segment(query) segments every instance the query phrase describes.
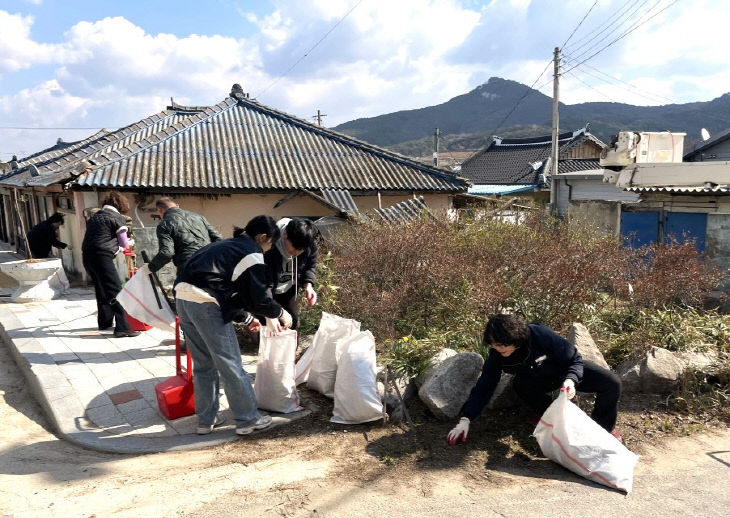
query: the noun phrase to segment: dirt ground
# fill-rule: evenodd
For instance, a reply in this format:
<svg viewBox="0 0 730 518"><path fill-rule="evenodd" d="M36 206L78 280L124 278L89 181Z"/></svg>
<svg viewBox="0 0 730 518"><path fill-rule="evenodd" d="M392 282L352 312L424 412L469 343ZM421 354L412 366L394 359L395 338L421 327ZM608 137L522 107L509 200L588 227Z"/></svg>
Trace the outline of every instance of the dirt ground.
<svg viewBox="0 0 730 518"><path fill-rule="evenodd" d="M451 424L437 422L418 404L412 406L415 429L379 424L344 426L328 423L333 403L321 396L303 390L302 399L313 414L288 426L263 435L204 450L133 456L98 453L59 440L48 429L46 418L31 396L5 345L0 345L0 517L211 516L479 516L581 516L586 514L608 516L687 514L691 509L704 516L723 516L729 503L730 433L726 428L713 428L664 411L661 400L632 401L622 410L619 426L629 448L643 456L636 470L635 491L628 497L586 481L543 458L522 413L513 410L489 414L474 422L468 444L449 448L443 439ZM565 505L580 509L585 512L565 512ZM699 493L686 486L704 485ZM693 497L703 502L686 504ZM677 434L695 434L677 439Z"/></svg>

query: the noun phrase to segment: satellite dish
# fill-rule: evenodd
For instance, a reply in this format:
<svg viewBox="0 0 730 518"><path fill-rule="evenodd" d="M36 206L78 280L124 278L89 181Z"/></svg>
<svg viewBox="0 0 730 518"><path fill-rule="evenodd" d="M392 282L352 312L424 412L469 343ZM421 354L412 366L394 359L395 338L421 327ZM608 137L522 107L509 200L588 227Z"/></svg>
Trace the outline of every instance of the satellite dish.
<svg viewBox="0 0 730 518"><path fill-rule="evenodd" d="M711 136L710 135L709 131L705 128L701 128L701 136L703 141L705 141L709 140Z"/></svg>

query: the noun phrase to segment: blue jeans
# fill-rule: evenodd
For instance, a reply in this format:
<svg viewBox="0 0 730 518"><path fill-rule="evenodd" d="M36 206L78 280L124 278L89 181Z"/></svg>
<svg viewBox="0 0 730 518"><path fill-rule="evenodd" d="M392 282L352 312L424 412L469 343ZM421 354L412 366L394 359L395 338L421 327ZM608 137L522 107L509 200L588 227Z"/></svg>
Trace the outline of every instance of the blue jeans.
<svg viewBox="0 0 730 518"><path fill-rule="evenodd" d="M213 424L219 408L219 380L222 380L229 406L238 425L245 426L255 422L259 417L255 395L250 378L242 366L238 341L232 323L223 321L219 306L213 303L198 303L177 299L176 304L186 345L190 351L193 359L194 391L196 411L200 425Z"/></svg>

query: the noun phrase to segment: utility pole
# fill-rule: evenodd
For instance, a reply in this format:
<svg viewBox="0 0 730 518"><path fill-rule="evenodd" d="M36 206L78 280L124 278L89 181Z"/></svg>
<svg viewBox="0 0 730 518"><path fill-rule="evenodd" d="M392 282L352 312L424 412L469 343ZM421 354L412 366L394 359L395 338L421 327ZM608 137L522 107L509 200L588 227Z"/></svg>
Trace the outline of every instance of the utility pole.
<svg viewBox="0 0 730 518"><path fill-rule="evenodd" d="M433 160L434 166L438 167L439 165L439 134L440 136L439 128L435 128L434 135L434 141L433 150L434 148L433 156Z"/></svg>
<svg viewBox="0 0 730 518"><path fill-rule="evenodd" d="M558 164L559 146L558 142L559 128L559 87L560 47L554 47L554 73L553 94L552 117L552 134L550 184L550 213L555 215L557 207L557 183Z"/></svg>
<svg viewBox="0 0 730 518"><path fill-rule="evenodd" d="M322 118L327 116L326 114L322 114L318 108L316 115L312 117L313 119L317 121L317 125L320 126L322 126Z"/></svg>

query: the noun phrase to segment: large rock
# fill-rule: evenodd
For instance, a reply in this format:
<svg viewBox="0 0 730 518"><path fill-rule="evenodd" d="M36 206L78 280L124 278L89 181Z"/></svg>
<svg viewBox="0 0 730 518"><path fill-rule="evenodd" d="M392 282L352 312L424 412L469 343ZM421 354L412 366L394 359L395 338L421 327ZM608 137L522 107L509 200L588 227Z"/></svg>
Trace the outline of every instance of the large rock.
<svg viewBox="0 0 730 518"><path fill-rule="evenodd" d="M448 358L455 356L458 354L454 349L445 348L440 350L437 354L432 357L430 361L431 367L425 371L415 378L415 382L418 388L422 386L427 376L433 369L435 367L439 365Z"/></svg>
<svg viewBox="0 0 730 518"><path fill-rule="evenodd" d="M437 418L447 420L453 419L458 415L470 392L480 375L484 361L479 353L467 352L448 357L441 363L431 368L425 375L418 393L419 397Z"/></svg>
<svg viewBox="0 0 730 518"><path fill-rule="evenodd" d="M491 410L511 407L520 404L520 398L514 390L513 385L514 375L505 373L503 373L492 397L486 407L486 408Z"/></svg>
<svg viewBox="0 0 730 518"><path fill-rule="evenodd" d="M566 337L568 341L576 346L583 359L591 362L610 370L610 368L591 336L587 328L582 323L574 323L568 332Z"/></svg>
<svg viewBox="0 0 730 518"><path fill-rule="evenodd" d="M663 348L654 347L641 359L625 362L618 368L618 374L621 379L623 392L640 392L662 394L670 392L679 382L685 368L685 364L671 352Z"/></svg>
<svg viewBox="0 0 730 518"><path fill-rule="evenodd" d="M694 351L690 352L679 352L674 354L686 367L698 370L706 373L711 372L716 369L718 360L718 354L713 350L709 350L705 352L698 352Z"/></svg>

